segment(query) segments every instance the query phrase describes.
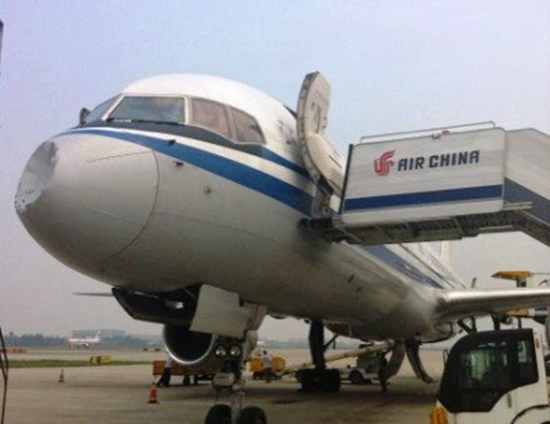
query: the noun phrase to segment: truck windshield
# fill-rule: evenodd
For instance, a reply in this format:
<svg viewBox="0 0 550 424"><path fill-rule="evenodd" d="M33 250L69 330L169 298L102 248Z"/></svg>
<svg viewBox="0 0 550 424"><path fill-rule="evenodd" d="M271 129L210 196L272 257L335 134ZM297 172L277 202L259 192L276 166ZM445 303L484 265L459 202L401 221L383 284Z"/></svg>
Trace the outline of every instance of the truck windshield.
<svg viewBox="0 0 550 424"><path fill-rule="evenodd" d="M484 332L472 334L457 342L453 348L448 358L440 388L439 397L440 403L451 412L455 413L464 412L483 412L490 411L500 398L505 394L521 386L532 384L538 381L538 376L532 332L526 330L508 330L504 332Z"/></svg>
<svg viewBox="0 0 550 424"><path fill-rule="evenodd" d="M184 99L180 97L169 97L137 96L126 96L119 104L110 115L108 119L110 121L146 122L153 123L178 124L183 124L185 119L184 108Z"/></svg>

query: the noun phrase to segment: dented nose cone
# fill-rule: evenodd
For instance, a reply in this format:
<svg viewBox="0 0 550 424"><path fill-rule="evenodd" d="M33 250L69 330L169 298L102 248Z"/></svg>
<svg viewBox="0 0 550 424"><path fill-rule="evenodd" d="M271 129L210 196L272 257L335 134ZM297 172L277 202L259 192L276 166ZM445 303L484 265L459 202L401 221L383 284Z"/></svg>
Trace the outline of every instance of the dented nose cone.
<svg viewBox="0 0 550 424"><path fill-rule="evenodd" d="M23 224L34 239L54 256L63 262L77 267L116 255L132 243L144 228L153 210L158 186L158 168L154 153L148 148L105 135L72 133L56 137L41 144L30 159L21 178L15 200L15 208Z"/></svg>

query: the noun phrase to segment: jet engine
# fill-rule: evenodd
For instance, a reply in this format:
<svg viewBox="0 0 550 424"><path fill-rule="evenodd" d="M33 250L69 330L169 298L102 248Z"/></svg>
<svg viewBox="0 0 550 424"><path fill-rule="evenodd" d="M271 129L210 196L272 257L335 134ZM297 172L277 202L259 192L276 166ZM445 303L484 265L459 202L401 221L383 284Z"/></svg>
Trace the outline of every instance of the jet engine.
<svg viewBox="0 0 550 424"><path fill-rule="evenodd" d="M257 333L254 331L248 332L245 341L234 338L199 332L192 331L185 326L168 324L164 326L163 335L166 350L173 359L177 362L188 367L198 366L205 367L221 367L223 359L236 359L240 358L242 354L248 355L255 347L257 343Z"/></svg>
<svg viewBox="0 0 550 424"><path fill-rule="evenodd" d="M223 358L239 358L242 354L246 355L254 349L257 341L257 329L260 325L267 309L256 305L242 304L237 295L208 285L196 285L177 292L161 294L147 294L116 287L112 289L113 294L123 308L135 319L164 324L163 336L167 352L179 363L186 366L221 366ZM215 315L210 314L212 310L218 311Z"/></svg>
<svg viewBox="0 0 550 424"><path fill-rule="evenodd" d="M170 356L179 363L188 366L198 365L210 360L214 361L216 358L213 352L218 337L212 334L194 332L190 330L185 326L181 326L168 324L164 326L163 335L166 349Z"/></svg>

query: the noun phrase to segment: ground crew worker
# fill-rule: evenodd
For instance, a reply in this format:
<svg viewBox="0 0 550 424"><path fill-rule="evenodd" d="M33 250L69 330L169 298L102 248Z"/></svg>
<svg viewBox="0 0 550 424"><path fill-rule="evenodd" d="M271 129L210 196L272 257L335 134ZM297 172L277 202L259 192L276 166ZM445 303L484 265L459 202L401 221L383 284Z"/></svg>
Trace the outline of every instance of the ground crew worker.
<svg viewBox="0 0 550 424"><path fill-rule="evenodd" d="M262 360L262 365L264 377L266 383L270 383L272 378L272 358L270 354L265 350L263 351Z"/></svg>
<svg viewBox="0 0 550 424"><path fill-rule="evenodd" d="M165 363L163 372L161 377L157 384L158 388L164 385L166 387L170 387L171 374L172 370L172 359L170 356L166 361Z"/></svg>

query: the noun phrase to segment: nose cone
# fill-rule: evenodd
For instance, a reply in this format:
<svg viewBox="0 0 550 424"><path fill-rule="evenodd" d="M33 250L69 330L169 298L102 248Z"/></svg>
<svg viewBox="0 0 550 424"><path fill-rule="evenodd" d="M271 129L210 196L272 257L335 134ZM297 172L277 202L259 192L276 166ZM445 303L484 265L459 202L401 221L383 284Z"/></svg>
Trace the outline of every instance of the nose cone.
<svg viewBox="0 0 550 424"><path fill-rule="evenodd" d="M74 133L60 136L43 143L30 158L21 178L15 200L15 208L22 222L33 238L55 257L69 265L79 268L86 264L115 255L131 244L143 230L153 210L158 187L158 166L153 152L148 148L112 137L94 134Z"/></svg>

